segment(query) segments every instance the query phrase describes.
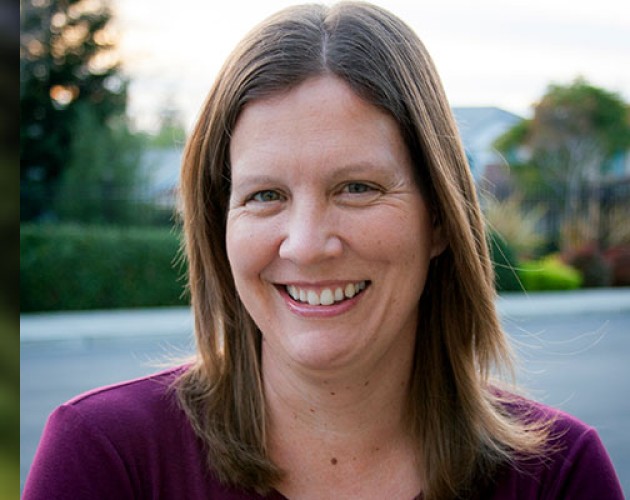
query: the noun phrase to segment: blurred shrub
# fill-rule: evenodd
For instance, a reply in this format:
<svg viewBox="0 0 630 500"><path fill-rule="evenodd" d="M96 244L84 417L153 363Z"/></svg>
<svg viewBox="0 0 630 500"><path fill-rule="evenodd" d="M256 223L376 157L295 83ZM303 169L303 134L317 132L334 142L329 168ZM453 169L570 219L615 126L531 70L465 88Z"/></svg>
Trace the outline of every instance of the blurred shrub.
<svg viewBox="0 0 630 500"><path fill-rule="evenodd" d="M588 213L567 218L562 221L560 228L560 238L562 251L566 253L575 251L588 245L592 242L598 241L598 233L599 231L598 224L593 223Z"/></svg>
<svg viewBox="0 0 630 500"><path fill-rule="evenodd" d="M504 238L492 231L489 234L489 246L495 274L495 284L497 291L522 291L523 289L517 272L518 262L514 251Z"/></svg>
<svg viewBox="0 0 630 500"><path fill-rule="evenodd" d="M611 268L611 286L630 286L630 244L626 244L624 245L620 245L610 248L604 252L604 257L610 266Z"/></svg>
<svg viewBox="0 0 630 500"><path fill-rule="evenodd" d="M612 269L610 265L595 245L586 245L566 256L565 261L572 267L580 272L583 278L582 287L606 287L611 285L612 281Z"/></svg>
<svg viewBox="0 0 630 500"><path fill-rule="evenodd" d="M490 230L499 234L510 246L518 258L530 257L546 241L539 228L547 210L539 204L529 208L525 208L521 194L515 193L503 200L498 200L491 198L484 199L484 214Z"/></svg>
<svg viewBox="0 0 630 500"><path fill-rule="evenodd" d="M630 205L629 201L626 197L626 202L617 204L610 208L608 212L606 229L604 237L608 247L620 248L625 247L630 247L630 219L628 216Z"/></svg>
<svg viewBox="0 0 630 500"><path fill-rule="evenodd" d="M57 225L26 225L21 228L20 297L22 311L70 310L143 307L174 305L183 305L184 270L182 265L178 265L179 235L171 228L117 228L97 226Z"/></svg>
<svg viewBox="0 0 630 500"><path fill-rule="evenodd" d="M569 290L576 289L580 287L582 283L582 277L579 271L566 264L557 256L549 256L539 260L522 263L519 269L519 275L522 283L526 291Z"/></svg>

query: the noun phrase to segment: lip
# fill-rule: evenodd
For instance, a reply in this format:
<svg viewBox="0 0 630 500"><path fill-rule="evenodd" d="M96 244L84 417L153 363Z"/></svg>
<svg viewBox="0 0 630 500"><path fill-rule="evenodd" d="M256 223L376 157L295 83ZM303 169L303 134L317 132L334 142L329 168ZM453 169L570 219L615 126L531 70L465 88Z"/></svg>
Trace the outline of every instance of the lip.
<svg viewBox="0 0 630 500"><path fill-rule="evenodd" d="M335 285L339 285L339 282L335 282L317 283L317 285L294 282L290 283L276 285L275 287L281 297L291 312L299 316L310 318L329 318L341 315L351 310L362 300L365 293L370 287L371 282L367 281L368 286L358 294L349 299L347 298L341 302L326 306L318 305L311 305L306 303L295 301L288 293L286 289L287 284L305 288L318 289L318 290Z"/></svg>

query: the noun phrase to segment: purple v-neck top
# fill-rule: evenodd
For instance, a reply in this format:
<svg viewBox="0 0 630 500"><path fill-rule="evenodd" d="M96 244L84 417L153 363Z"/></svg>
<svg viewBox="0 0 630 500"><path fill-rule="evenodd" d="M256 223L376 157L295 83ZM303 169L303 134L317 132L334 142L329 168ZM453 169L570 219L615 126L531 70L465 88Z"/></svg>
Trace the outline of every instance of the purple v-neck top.
<svg viewBox="0 0 630 500"><path fill-rule="evenodd" d="M215 499L238 500L263 498L254 492L227 487L217 481L207 467L204 448L179 406L171 386L182 367L139 379L91 391L75 398L54 410L47 423L23 491L23 500L168 499L203 500ZM541 418L554 416L555 451L543 459L521 463L519 468L506 468L497 478L491 489L482 496L489 499L624 499L623 494L613 466L595 430L571 416L537 403L527 402L533 413ZM284 499L277 491L266 498Z"/></svg>

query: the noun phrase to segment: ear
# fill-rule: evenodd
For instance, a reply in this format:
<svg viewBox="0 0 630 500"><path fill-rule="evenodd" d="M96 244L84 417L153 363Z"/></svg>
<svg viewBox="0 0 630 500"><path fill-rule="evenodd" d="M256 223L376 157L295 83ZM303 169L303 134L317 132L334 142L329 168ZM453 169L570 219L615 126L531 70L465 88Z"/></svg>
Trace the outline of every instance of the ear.
<svg viewBox="0 0 630 500"><path fill-rule="evenodd" d="M444 229L435 216L434 218L432 230L432 240L430 256L431 259L438 256L444 252L448 245L448 241L446 237Z"/></svg>

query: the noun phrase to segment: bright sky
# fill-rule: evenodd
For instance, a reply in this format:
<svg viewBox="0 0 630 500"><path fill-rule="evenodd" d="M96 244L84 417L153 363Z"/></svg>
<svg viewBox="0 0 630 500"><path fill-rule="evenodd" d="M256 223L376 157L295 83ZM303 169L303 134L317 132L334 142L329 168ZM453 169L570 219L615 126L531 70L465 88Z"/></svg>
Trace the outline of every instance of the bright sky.
<svg viewBox="0 0 630 500"><path fill-rule="evenodd" d="M580 74L591 83L621 94L626 101L630 101L630 4L625 0L474 0L374 0L404 20L416 31L432 54L452 106L497 106L524 116L531 115L531 105L543 95L549 83L568 83ZM129 112L139 128L155 128L160 109L171 106L180 110L187 128L191 128L207 92L225 58L246 32L265 17L286 6L303 2L286 0L182 0L170 3L152 0L114 0L120 37L119 46L126 74L131 78Z"/></svg>

